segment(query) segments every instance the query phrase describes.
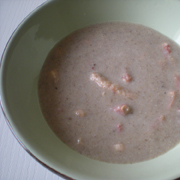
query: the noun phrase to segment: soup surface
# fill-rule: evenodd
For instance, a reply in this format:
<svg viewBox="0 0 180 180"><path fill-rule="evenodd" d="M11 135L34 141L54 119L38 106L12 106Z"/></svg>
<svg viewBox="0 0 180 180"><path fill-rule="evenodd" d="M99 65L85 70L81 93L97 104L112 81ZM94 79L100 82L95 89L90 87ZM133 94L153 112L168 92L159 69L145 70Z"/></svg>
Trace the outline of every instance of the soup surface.
<svg viewBox="0 0 180 180"><path fill-rule="evenodd" d="M38 88L39 100L42 112L48 124L59 138L72 149L84 155L97 160L114 163L133 163L148 160L161 155L171 149L180 142L180 49L178 45L168 38L156 31L144 26L135 24L117 22L92 25L76 31L67 36L54 46L48 55L43 66L40 74Z"/></svg>

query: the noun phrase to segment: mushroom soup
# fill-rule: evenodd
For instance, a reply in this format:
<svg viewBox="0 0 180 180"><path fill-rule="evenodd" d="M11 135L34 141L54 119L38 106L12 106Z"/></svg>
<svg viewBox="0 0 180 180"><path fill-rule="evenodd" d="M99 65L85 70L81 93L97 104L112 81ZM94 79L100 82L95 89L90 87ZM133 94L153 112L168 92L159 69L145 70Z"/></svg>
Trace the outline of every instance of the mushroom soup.
<svg viewBox="0 0 180 180"><path fill-rule="evenodd" d="M173 41L156 31L144 26L135 24L118 22L112 22L93 25L83 28L72 33L56 44L47 57L40 73L38 89L40 105L44 116L48 124L54 132L63 142L76 151L86 156L97 160L114 163L133 163L148 160L154 158L167 152L180 142L180 47Z"/></svg>

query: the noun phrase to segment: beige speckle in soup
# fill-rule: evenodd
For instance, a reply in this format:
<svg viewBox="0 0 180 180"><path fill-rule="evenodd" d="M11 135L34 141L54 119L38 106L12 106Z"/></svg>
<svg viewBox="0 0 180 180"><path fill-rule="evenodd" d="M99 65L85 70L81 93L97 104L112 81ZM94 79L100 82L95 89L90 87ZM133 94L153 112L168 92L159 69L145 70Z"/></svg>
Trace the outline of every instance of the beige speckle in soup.
<svg viewBox="0 0 180 180"><path fill-rule="evenodd" d="M83 144L82 139L83 138L78 138L77 140L77 144L80 145L82 145Z"/></svg>
<svg viewBox="0 0 180 180"><path fill-rule="evenodd" d="M58 74L56 70L52 70L51 72L50 70L50 75L55 82L59 81L58 80Z"/></svg>
<svg viewBox="0 0 180 180"><path fill-rule="evenodd" d="M114 147L115 150L120 152L124 150L124 145L122 144L115 144Z"/></svg>
<svg viewBox="0 0 180 180"><path fill-rule="evenodd" d="M104 93L103 91L102 96L105 96L105 92Z"/></svg>
<svg viewBox="0 0 180 180"><path fill-rule="evenodd" d="M166 121L165 120L165 116L164 115L160 115L160 117L158 118L160 122Z"/></svg>
<svg viewBox="0 0 180 180"><path fill-rule="evenodd" d="M173 105L175 100L176 95L175 91L171 91L169 92L168 93L169 98L170 96L170 102L169 107L170 109Z"/></svg>
<svg viewBox="0 0 180 180"><path fill-rule="evenodd" d="M80 109L80 110L75 111L75 113L77 116L84 117L85 116L85 112L84 111Z"/></svg>

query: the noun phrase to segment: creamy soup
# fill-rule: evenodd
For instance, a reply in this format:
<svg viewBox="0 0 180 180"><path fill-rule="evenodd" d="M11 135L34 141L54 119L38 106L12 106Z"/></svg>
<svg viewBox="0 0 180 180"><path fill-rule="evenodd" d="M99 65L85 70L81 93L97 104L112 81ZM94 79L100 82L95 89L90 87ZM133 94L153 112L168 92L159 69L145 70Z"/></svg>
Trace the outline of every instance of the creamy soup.
<svg viewBox="0 0 180 180"><path fill-rule="evenodd" d="M127 23L114 22L98 24L83 28L72 33L56 44L50 52L47 57L40 73L38 89L40 105L44 116L48 124L57 136L68 146L78 152L90 158L102 161L114 163L133 163L148 160L161 155L171 149L180 142L180 49L178 45L168 38L156 31L144 26L135 24Z"/></svg>

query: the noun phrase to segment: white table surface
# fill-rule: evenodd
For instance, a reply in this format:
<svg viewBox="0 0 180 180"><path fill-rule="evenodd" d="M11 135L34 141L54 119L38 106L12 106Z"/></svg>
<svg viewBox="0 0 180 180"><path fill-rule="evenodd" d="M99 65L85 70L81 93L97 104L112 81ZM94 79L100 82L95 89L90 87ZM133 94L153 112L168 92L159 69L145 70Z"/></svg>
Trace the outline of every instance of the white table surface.
<svg viewBox="0 0 180 180"><path fill-rule="evenodd" d="M14 137L6 123L5 119L0 108L0 180L61 180L63 179L54 174L50 171L34 160L21 146ZM15 29L24 18L37 7L47 0L0 0L0 57L1 57L6 44L11 35Z"/></svg>

